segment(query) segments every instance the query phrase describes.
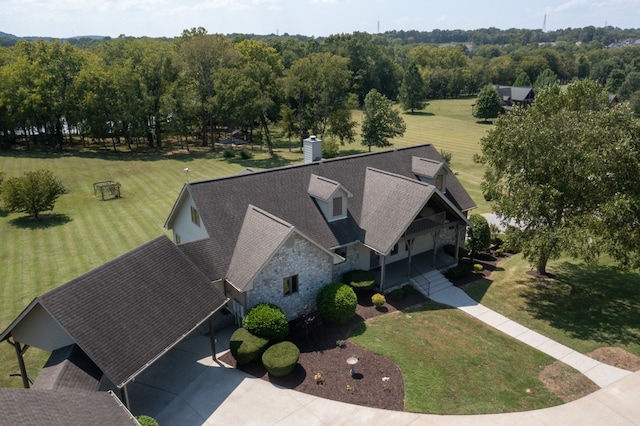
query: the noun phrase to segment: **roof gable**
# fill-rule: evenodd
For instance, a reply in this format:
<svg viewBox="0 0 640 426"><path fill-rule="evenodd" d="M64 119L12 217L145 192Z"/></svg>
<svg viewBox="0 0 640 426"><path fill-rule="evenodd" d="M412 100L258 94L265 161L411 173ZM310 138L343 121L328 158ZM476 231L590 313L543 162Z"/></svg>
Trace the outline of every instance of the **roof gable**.
<svg viewBox="0 0 640 426"><path fill-rule="evenodd" d="M245 214L244 220L231 260L227 276L227 281L240 290L249 290L253 279L260 271L282 244L287 240L294 230L292 225L250 204Z"/></svg>
<svg viewBox="0 0 640 426"><path fill-rule="evenodd" d="M340 188L345 191L348 197L354 196L351 192L338 182L334 180L314 174L312 173L309 181L308 194L313 197L325 201L329 201Z"/></svg>
<svg viewBox="0 0 640 426"><path fill-rule="evenodd" d="M444 162L426 158L418 157L413 156L412 159L412 172L417 175L424 176L433 179L442 169L444 165Z"/></svg>
<svg viewBox="0 0 640 426"><path fill-rule="evenodd" d="M363 199L363 209L361 226L365 233L364 243L378 252L385 255L389 253L394 245L425 205L436 190L434 186L405 177L380 170L367 167Z"/></svg>

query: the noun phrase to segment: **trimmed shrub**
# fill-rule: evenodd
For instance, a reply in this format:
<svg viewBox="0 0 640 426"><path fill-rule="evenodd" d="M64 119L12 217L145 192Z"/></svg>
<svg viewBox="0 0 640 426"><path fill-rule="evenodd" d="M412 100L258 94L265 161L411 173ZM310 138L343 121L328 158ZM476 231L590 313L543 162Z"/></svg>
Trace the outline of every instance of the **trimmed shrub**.
<svg viewBox="0 0 640 426"><path fill-rule="evenodd" d="M345 284L336 282L328 284L319 291L316 300L318 309L321 316L328 322L332 324L346 324L355 314L357 302L357 297L353 289L349 286Z"/></svg>
<svg viewBox="0 0 640 426"><path fill-rule="evenodd" d="M375 293L371 298L372 304L377 307L381 307L386 303L386 299L385 296L379 293Z"/></svg>
<svg viewBox="0 0 640 426"><path fill-rule="evenodd" d="M484 269L482 264L476 263L473 266L473 270L476 272L480 272Z"/></svg>
<svg viewBox="0 0 640 426"><path fill-rule="evenodd" d="M234 158L235 156L235 152L231 149L229 148L227 148L223 150L222 154L224 158Z"/></svg>
<svg viewBox="0 0 640 426"><path fill-rule="evenodd" d="M455 245L451 245L449 244L443 246L443 249L445 253L452 257L455 257ZM458 250L458 259L468 256L469 252L469 250L463 247L459 247Z"/></svg>
<svg viewBox="0 0 640 426"><path fill-rule="evenodd" d="M244 328L238 328L232 335L230 339L230 351L238 365L246 364L259 358L267 348L269 344L269 340L254 335Z"/></svg>
<svg viewBox="0 0 640 426"><path fill-rule="evenodd" d="M159 426L159 424L153 417L145 415L141 415L136 417L136 419L141 426Z"/></svg>
<svg viewBox="0 0 640 426"><path fill-rule="evenodd" d="M373 287L375 283L375 279L374 275L370 271L358 270L352 270L343 274L343 282L349 285L356 291L364 291L369 290Z"/></svg>
<svg viewBox="0 0 640 426"><path fill-rule="evenodd" d="M281 341L285 339L289 332L289 325L286 316L280 307L274 304L268 303L262 303L251 308L244 318L243 323L243 327L247 329L253 335L273 341Z"/></svg>
<svg viewBox="0 0 640 426"><path fill-rule="evenodd" d="M239 154L240 158L244 160L252 159L254 156L253 152L246 150L241 150Z"/></svg>
<svg viewBox="0 0 640 426"><path fill-rule="evenodd" d="M451 268L445 273L445 277L449 279L455 279L463 277L469 272L469 268L468 265L460 264Z"/></svg>
<svg viewBox="0 0 640 426"><path fill-rule="evenodd" d="M282 341L284 342L277 343L267 349L262 356L262 362L267 371L273 376L278 377L284 376L292 372L296 365L299 359L300 352L298 348L294 343L287 341Z"/></svg>
<svg viewBox="0 0 640 426"><path fill-rule="evenodd" d="M390 295L391 299L397 302L399 302L403 300L414 291L414 288L409 284L407 284L403 286L403 287L395 289L388 294Z"/></svg>

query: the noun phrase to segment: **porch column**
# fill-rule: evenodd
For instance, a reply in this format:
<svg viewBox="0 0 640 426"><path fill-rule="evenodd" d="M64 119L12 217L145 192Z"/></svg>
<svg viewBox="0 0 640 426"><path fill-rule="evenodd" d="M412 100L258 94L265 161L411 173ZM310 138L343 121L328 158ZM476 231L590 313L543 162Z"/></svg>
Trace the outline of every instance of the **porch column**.
<svg viewBox="0 0 640 426"><path fill-rule="evenodd" d="M456 237L455 252L455 256L454 256L456 264L458 264L458 255L460 247L460 235L461 231L460 226L459 224L456 224L455 233L456 231Z"/></svg>
<svg viewBox="0 0 640 426"><path fill-rule="evenodd" d="M438 241L439 231L436 231L432 233L433 242L434 246L433 253L432 268L436 269L437 249L438 245Z"/></svg>
<svg viewBox="0 0 640 426"><path fill-rule="evenodd" d="M215 362L216 358L216 346L215 333L214 328L213 315L209 317L210 340L212 358Z"/></svg>
<svg viewBox="0 0 640 426"><path fill-rule="evenodd" d="M120 399L127 409L130 409L129 397L128 396L127 386L126 384L121 388L120 389Z"/></svg>
<svg viewBox="0 0 640 426"><path fill-rule="evenodd" d="M381 277L380 290L382 294L384 291L385 278L386 260L386 256L381 254L380 256L381 258Z"/></svg>
<svg viewBox="0 0 640 426"><path fill-rule="evenodd" d="M407 246L408 258L408 273L407 275L409 279L411 276L411 261L412 247L413 239L407 239L405 236L405 241Z"/></svg>
<svg viewBox="0 0 640 426"><path fill-rule="evenodd" d="M20 371L21 379L22 377L23 387L26 389L30 388L29 378L28 377L23 355L29 347L27 344L21 347L20 342L16 341L14 337L14 343L7 339L8 343L15 347L14 348L16 353Z"/></svg>

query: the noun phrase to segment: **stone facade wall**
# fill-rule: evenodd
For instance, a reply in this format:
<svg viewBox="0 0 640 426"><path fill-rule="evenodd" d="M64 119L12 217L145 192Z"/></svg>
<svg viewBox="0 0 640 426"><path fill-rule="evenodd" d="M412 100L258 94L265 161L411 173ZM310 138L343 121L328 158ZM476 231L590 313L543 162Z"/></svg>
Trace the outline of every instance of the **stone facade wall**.
<svg viewBox="0 0 640 426"><path fill-rule="evenodd" d="M344 273L353 270L362 268L361 258L364 254L365 249L367 252L369 251L359 244L354 244L347 247L347 254L346 259L344 262L337 264L333 266L333 276L332 281L337 282L341 280Z"/></svg>
<svg viewBox="0 0 640 426"><path fill-rule="evenodd" d="M446 228L440 231L438 236L437 245L438 250L445 245L456 245L456 229L454 225L453 229ZM461 239L461 244L463 241Z"/></svg>
<svg viewBox="0 0 640 426"><path fill-rule="evenodd" d="M289 320L297 318L307 311L315 309L315 298L321 287L332 281L333 260L330 255L297 234L293 234L289 239L279 250L253 281L253 289L248 291L246 295L246 311L257 304L266 302L275 304L281 307ZM298 274L298 292L284 296L283 279Z"/></svg>

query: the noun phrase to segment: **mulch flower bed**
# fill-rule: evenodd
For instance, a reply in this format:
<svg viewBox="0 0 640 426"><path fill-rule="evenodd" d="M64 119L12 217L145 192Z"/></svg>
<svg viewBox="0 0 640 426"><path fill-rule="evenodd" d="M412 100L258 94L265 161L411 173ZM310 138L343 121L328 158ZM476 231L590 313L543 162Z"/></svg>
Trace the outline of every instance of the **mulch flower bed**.
<svg viewBox="0 0 640 426"><path fill-rule="evenodd" d="M347 325L337 326L323 324L320 317L316 317L306 325L301 321L291 323L289 340L296 344L300 350L299 363L291 374L285 377L273 377L268 374L259 360L246 365L237 366L232 356L228 353L221 357L221 361L238 368L256 377L269 381L275 385L324 398L359 405L400 411L404 411L404 382L401 371L395 363L385 357L374 354L348 341L349 331L357 324L368 319L424 303L427 299L417 291L413 291L401 301L394 301L387 295L387 303L380 310L371 304L371 292L359 294L355 317ZM452 281L455 285L463 285L488 275L495 266L495 258L489 256L476 259L476 263L482 263L485 267L485 271L477 273L470 273L458 280ZM351 376L347 358L356 355L359 363L355 366L355 374Z"/></svg>

